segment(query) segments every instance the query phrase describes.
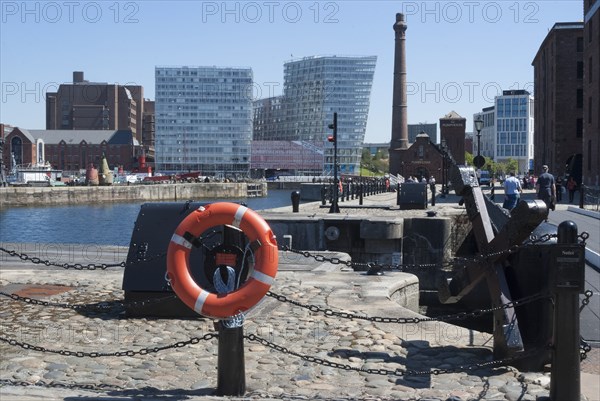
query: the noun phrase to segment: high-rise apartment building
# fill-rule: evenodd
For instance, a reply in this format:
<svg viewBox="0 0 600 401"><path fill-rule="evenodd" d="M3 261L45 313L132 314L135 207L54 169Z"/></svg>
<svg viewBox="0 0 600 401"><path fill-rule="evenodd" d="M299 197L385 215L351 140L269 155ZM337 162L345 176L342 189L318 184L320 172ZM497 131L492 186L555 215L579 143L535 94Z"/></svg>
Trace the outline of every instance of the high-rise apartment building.
<svg viewBox="0 0 600 401"><path fill-rule="evenodd" d="M156 88L155 111L155 125L156 169L163 172L200 171L206 175L247 175L249 171L252 134L252 92L253 74L251 68L209 67L156 67L155 72Z"/></svg>
<svg viewBox="0 0 600 401"><path fill-rule="evenodd" d="M73 82L60 85L57 92L46 92L46 129L51 130L130 130L139 143L143 143L143 118L144 110L143 87L138 85L122 85L88 81L84 79L84 73L76 70L73 74Z"/></svg>
<svg viewBox="0 0 600 401"><path fill-rule="evenodd" d="M512 159L517 161L519 172L525 173L533 168L534 144L534 132L533 97L527 90L505 90L501 96L496 96L494 106L486 108L480 113L474 115L474 120L480 118L485 122L481 133L481 155L491 157L494 161L500 162ZM477 154L477 138L474 137L474 153ZM475 125L473 131L476 132Z"/></svg>
<svg viewBox="0 0 600 401"><path fill-rule="evenodd" d="M332 132L327 126L333 122L334 111L338 113L337 141L339 173L344 174L359 174L361 155L366 128L370 101L370 96L377 56L357 57L320 56L318 57L306 57L302 59L284 63L284 139L311 142L323 142L325 146L325 156L324 175L330 175L333 171L333 145L325 140Z"/></svg>

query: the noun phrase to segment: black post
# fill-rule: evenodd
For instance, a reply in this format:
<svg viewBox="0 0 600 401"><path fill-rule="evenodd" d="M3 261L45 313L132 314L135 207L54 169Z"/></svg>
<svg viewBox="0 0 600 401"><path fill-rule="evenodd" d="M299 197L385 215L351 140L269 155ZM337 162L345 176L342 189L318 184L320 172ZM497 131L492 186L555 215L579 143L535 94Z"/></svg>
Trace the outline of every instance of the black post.
<svg viewBox="0 0 600 401"><path fill-rule="evenodd" d="M329 213L340 213L339 205L338 204L339 190L338 186L339 184L338 177L337 154L337 112L334 112L333 119L333 123L328 126L333 132L332 142L334 143L334 190L333 200L330 208Z"/></svg>
<svg viewBox="0 0 600 401"><path fill-rule="evenodd" d="M571 221L563 221L558 228L558 239L555 252L552 259L553 265L553 270L552 274L555 299L553 326L553 339L554 351L552 359L550 399L554 401L567 400L579 400L581 391L580 372L580 326L579 295L584 289L585 249L578 244L577 225Z"/></svg>
<svg viewBox="0 0 600 401"><path fill-rule="evenodd" d="M431 194L432 198L431 199L431 205L434 206L435 206L435 202L436 190L435 184L431 183L433 184L430 184Z"/></svg>
<svg viewBox="0 0 600 401"><path fill-rule="evenodd" d="M292 203L293 213L297 213L299 212L300 196L300 192L298 191L293 191L291 194L291 199Z"/></svg>
<svg viewBox="0 0 600 401"><path fill-rule="evenodd" d="M321 205L326 205L326 202L327 188L325 184L322 184L321 187Z"/></svg>
<svg viewBox="0 0 600 401"><path fill-rule="evenodd" d="M225 328L221 322L219 322L218 359L217 395L222 396L239 396L244 395L246 389L243 338L243 327Z"/></svg>
<svg viewBox="0 0 600 401"><path fill-rule="evenodd" d="M585 190L585 185L582 183L580 186L579 192L580 192L579 206L582 210L584 208Z"/></svg>
<svg viewBox="0 0 600 401"><path fill-rule="evenodd" d="M359 205L363 205L363 190L364 184L362 183L360 183L358 188L359 194Z"/></svg>

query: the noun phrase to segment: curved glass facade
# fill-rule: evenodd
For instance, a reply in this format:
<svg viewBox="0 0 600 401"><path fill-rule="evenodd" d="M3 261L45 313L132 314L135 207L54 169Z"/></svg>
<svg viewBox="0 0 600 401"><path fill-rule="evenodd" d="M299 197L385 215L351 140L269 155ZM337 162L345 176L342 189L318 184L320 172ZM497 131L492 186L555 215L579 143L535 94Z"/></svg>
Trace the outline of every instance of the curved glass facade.
<svg viewBox="0 0 600 401"><path fill-rule="evenodd" d="M327 141L327 136L333 132L327 127L333 120L333 113L338 112L338 162L340 174L358 174L368 115L373 77L377 60L376 56L361 57L331 56L307 57L300 60L288 62L284 66L284 81L285 123L284 134L286 139L306 141L323 141L325 150L324 175L333 175L333 145Z"/></svg>

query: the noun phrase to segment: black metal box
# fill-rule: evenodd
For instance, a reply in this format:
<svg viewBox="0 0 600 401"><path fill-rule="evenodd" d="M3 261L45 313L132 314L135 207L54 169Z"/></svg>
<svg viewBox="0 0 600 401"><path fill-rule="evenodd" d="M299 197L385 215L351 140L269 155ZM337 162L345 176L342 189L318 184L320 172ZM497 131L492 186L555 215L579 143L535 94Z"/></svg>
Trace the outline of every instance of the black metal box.
<svg viewBox="0 0 600 401"><path fill-rule="evenodd" d="M404 183L400 185L400 192L398 198L398 204L401 210L418 209L427 209L427 190L428 186L424 183Z"/></svg>

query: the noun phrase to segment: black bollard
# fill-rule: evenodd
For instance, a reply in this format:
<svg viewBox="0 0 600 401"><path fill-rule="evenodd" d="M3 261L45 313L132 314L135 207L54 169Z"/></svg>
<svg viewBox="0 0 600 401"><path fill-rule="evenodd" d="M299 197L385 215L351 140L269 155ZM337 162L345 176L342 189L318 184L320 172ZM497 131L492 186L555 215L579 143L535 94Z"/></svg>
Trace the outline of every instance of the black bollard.
<svg viewBox="0 0 600 401"><path fill-rule="evenodd" d="M298 191L293 191L291 194L291 199L292 203L293 213L297 213L299 212L300 196L300 192Z"/></svg>
<svg viewBox="0 0 600 401"><path fill-rule="evenodd" d="M222 396L243 396L246 390L243 337L243 327L225 328L221 322L219 322L218 355L218 360L217 395Z"/></svg>
<svg viewBox="0 0 600 401"><path fill-rule="evenodd" d="M585 185L583 184L581 184L579 191L580 193L579 206L582 210L584 208L585 190Z"/></svg>
<svg viewBox="0 0 600 401"><path fill-rule="evenodd" d="M363 189L364 185L365 184L361 183L358 188L359 194L359 205L363 205Z"/></svg>
<svg viewBox="0 0 600 401"><path fill-rule="evenodd" d="M581 389L580 364L580 325L579 294L584 292L585 247L578 243L577 226L573 221L563 221L558 228L558 243L553 247L551 276L555 302L553 324L553 342L554 352L552 358L550 399L554 401L567 400L579 400Z"/></svg>
<svg viewBox="0 0 600 401"><path fill-rule="evenodd" d="M327 187L324 185L322 185L321 188L321 205L325 206L326 204Z"/></svg>
<svg viewBox="0 0 600 401"><path fill-rule="evenodd" d="M436 189L435 184L430 184L431 194L432 198L431 199L431 205L434 206L435 206L435 202L436 202L435 198L436 194Z"/></svg>

